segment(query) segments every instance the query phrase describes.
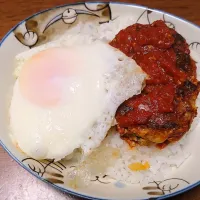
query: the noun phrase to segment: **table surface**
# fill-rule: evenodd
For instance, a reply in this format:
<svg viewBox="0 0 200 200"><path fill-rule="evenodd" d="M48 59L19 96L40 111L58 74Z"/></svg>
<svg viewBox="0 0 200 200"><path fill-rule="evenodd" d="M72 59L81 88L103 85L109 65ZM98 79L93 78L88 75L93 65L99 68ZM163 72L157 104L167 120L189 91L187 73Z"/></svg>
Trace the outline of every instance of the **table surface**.
<svg viewBox="0 0 200 200"><path fill-rule="evenodd" d="M44 183L38 180L18 165L0 146L0 199L3 200L53 200L57 199L61 200L74 199L79 199L68 195L65 195ZM70 0L66 1L62 0L33 0L29 1L25 0L14 0L10 1L6 0L0 0L0 40L12 27L25 18L35 13L48 8L59 5L69 3L73 3L77 0ZM191 21L196 24L200 26L200 16L199 12L200 8L200 1L194 0L135 0L134 3L166 11L184 18ZM171 199L178 200L200 200L200 186L195 188L190 191L173 198ZM128 0L125 2L133 2L132 0Z"/></svg>

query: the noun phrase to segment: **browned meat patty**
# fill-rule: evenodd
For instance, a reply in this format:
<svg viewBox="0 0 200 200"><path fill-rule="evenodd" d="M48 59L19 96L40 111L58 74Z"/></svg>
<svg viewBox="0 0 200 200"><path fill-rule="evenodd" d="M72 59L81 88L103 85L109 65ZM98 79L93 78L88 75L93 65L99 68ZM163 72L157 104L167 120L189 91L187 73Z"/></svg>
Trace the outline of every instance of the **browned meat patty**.
<svg viewBox="0 0 200 200"><path fill-rule="evenodd" d="M134 96L122 104L116 113L117 127L122 139L126 140L132 147L136 144L144 145L157 144L158 147L163 148L169 143L177 141L188 131L193 120L197 113L197 108L195 104L199 91L199 83L196 78L196 66L194 61L190 58L188 45L183 37L173 29L168 28L163 21L157 21L150 25L134 24L119 32L110 44L114 47L119 49L129 56L133 58L137 63L148 75L146 85L141 94Z"/></svg>

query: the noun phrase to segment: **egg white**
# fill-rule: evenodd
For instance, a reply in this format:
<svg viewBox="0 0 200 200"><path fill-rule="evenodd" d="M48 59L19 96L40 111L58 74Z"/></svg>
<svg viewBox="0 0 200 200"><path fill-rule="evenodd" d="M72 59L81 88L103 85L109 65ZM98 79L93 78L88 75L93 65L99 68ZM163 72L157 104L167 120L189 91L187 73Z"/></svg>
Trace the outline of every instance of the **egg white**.
<svg viewBox="0 0 200 200"><path fill-rule="evenodd" d="M93 41L89 38L83 38L75 36L70 36L71 40L56 41L33 49L17 56L16 63L17 67L15 75L19 75L25 61L36 53L51 47L63 47L72 50L84 60L81 66L84 72L81 75L73 77L72 80L66 80L66 97L64 94L62 103L50 108L43 108L28 101L20 92L18 79L14 86L10 109L10 125L12 138L15 138L17 144L26 154L36 159L54 159L59 160L71 154L76 149L81 149L83 153L83 158L89 154L93 150L100 145L112 125L117 108L123 102L132 96L140 93L142 89L143 83L146 75L141 70L139 66L132 59L127 57L123 53L104 43L99 41ZM74 85L78 84L81 86L73 96L69 91L69 87L76 88ZM73 40L73 47L71 42Z"/></svg>

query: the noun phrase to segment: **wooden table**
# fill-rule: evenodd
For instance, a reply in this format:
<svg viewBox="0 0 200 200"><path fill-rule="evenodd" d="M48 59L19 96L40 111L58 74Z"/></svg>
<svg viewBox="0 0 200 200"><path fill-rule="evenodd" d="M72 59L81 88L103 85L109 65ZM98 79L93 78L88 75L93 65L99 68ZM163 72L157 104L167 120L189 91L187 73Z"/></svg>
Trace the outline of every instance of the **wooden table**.
<svg viewBox="0 0 200 200"><path fill-rule="evenodd" d="M35 178L19 166L8 155L0 146L0 200L57 200L78 199L71 196L67 196L43 183ZM77 0L70 0L66 1L62 0L33 0L29 1L25 0L14 0L10 1L6 0L0 0L0 40L12 27L25 18L35 13L48 8L58 5L75 2ZM193 22L200 25L200 1L198 0L135 0L134 3L166 11L174 14L184 18ZM186 193L173 198L171 199L178 200L200 200L200 187L196 187L196 188ZM125 2L132 2L134 1L128 0Z"/></svg>

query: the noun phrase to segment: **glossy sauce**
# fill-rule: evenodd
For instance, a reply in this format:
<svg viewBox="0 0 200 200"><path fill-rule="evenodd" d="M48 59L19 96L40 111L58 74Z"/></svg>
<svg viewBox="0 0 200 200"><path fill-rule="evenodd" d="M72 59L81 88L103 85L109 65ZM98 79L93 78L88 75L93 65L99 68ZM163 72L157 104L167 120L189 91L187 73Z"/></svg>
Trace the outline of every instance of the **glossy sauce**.
<svg viewBox="0 0 200 200"><path fill-rule="evenodd" d="M115 38L110 44L114 47L119 49L128 56L133 58L137 63L149 76L146 81L146 85L141 94L133 97L126 101L126 106L116 118L120 127L127 127L142 124L146 124L151 117L156 115L159 113L169 113L174 111L174 99L177 86L184 82L187 78L187 74L176 66L177 60L176 53L171 47L173 46L176 32L172 29L168 28L163 21L157 21L150 25L135 24L126 28L118 33ZM186 54L189 54L189 48L184 48L179 50Z"/></svg>

